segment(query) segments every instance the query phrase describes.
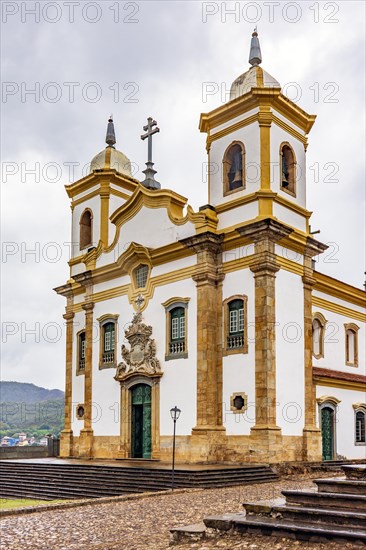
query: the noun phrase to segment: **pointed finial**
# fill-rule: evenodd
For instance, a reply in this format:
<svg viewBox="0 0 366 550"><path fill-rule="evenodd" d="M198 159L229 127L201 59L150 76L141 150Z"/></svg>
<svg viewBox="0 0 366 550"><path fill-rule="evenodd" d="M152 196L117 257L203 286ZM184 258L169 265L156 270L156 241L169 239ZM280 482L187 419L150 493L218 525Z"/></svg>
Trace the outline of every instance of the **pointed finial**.
<svg viewBox="0 0 366 550"><path fill-rule="evenodd" d="M252 35L250 47L249 62L252 66L257 66L262 62L261 51L258 37L257 28L256 26Z"/></svg>
<svg viewBox="0 0 366 550"><path fill-rule="evenodd" d="M109 144L107 145L112 147L115 145L116 141L114 125L113 120L113 116L111 115L108 121L107 131L106 138L106 143Z"/></svg>

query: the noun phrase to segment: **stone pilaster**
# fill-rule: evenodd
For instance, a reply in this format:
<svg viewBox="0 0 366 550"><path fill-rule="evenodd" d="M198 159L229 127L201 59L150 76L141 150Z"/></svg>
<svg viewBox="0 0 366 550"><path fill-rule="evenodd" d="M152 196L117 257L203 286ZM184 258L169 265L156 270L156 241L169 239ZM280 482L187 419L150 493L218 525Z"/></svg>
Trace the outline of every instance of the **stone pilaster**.
<svg viewBox="0 0 366 550"><path fill-rule="evenodd" d="M303 460L310 461L320 461L322 456L321 443L321 431L316 425L316 386L313 380L312 363L312 302L312 291L315 284L315 280L313 276L312 257L326 250L327 246L313 239L309 238L304 251L304 273L303 277L304 299L304 376L305 392L304 399L305 421L303 432Z"/></svg>
<svg viewBox="0 0 366 550"><path fill-rule="evenodd" d="M255 288L255 381L256 419L255 424L251 430L251 438L256 451L268 460L280 450L282 445L281 429L276 425L276 335L275 328L276 318L275 309L276 305L275 278L279 267L276 261L275 248L275 243L292 233L291 229L272 219L266 219L237 229L239 233L254 242L255 246L254 260L250 268L254 274Z"/></svg>
<svg viewBox="0 0 366 550"><path fill-rule="evenodd" d="M202 455L209 460L220 460L221 439L225 431L222 422L222 283L224 276L222 270L222 256L221 247L223 236L210 232L206 232L180 241L187 246L194 249L197 255L197 266L193 278L197 286L197 422L192 431L192 440L193 446L202 446ZM200 442L194 442L195 435L200 438Z"/></svg>
<svg viewBox="0 0 366 550"><path fill-rule="evenodd" d="M71 311L67 311L63 316L66 322L66 366L65 389L64 427L60 436L60 457L71 457L72 455L73 440L72 423L72 379L73 357L73 325L74 313Z"/></svg>

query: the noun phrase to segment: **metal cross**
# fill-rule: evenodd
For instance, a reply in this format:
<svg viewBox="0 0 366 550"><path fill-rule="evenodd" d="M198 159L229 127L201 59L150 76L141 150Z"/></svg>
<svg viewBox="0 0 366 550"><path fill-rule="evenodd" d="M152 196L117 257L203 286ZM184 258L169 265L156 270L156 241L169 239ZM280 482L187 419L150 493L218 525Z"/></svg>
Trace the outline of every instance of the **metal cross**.
<svg viewBox="0 0 366 550"><path fill-rule="evenodd" d="M137 312L140 313L142 304L145 302L144 297L140 294L139 294L136 299L135 302L137 306Z"/></svg>
<svg viewBox="0 0 366 550"><path fill-rule="evenodd" d="M155 133L160 132L160 130L157 126L157 122L151 117L150 117L146 120L148 120L148 124L147 125L143 127L143 129L146 133L142 135L141 134L141 139L144 140L148 137L148 162L152 162L152 137ZM156 126L155 130L153 127Z"/></svg>

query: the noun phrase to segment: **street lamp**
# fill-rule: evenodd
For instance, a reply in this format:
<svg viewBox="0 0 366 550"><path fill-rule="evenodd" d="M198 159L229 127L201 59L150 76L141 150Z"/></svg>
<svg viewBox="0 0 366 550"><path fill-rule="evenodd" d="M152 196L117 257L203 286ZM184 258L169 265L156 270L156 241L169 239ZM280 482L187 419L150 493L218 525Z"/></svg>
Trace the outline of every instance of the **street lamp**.
<svg viewBox="0 0 366 550"><path fill-rule="evenodd" d="M174 423L173 436L173 448L172 469L172 490L174 490L174 479L175 459L175 448L176 428L176 422L178 419L180 415L181 411L176 405L174 408L170 409L170 411L171 417Z"/></svg>

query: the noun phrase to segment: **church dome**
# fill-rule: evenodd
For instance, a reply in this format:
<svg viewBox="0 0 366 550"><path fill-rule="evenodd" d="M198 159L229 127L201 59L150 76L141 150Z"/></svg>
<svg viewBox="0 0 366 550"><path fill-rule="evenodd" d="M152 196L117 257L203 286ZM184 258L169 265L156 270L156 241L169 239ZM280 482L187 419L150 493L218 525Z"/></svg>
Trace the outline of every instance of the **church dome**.
<svg viewBox="0 0 366 550"><path fill-rule="evenodd" d="M253 66L250 69L241 75L232 83L230 91L230 101L235 99L249 92L254 87L277 88L281 88L280 83L273 77L259 66L262 60L260 46L257 32L255 30L252 35L249 59L249 63Z"/></svg>
<svg viewBox="0 0 366 550"><path fill-rule="evenodd" d="M108 121L108 125L106 139L107 147L96 155L93 158L90 165L90 170L91 174L95 170L115 170L122 174L132 177L130 160L122 152L117 150L114 146L116 142L113 119L111 117Z"/></svg>

